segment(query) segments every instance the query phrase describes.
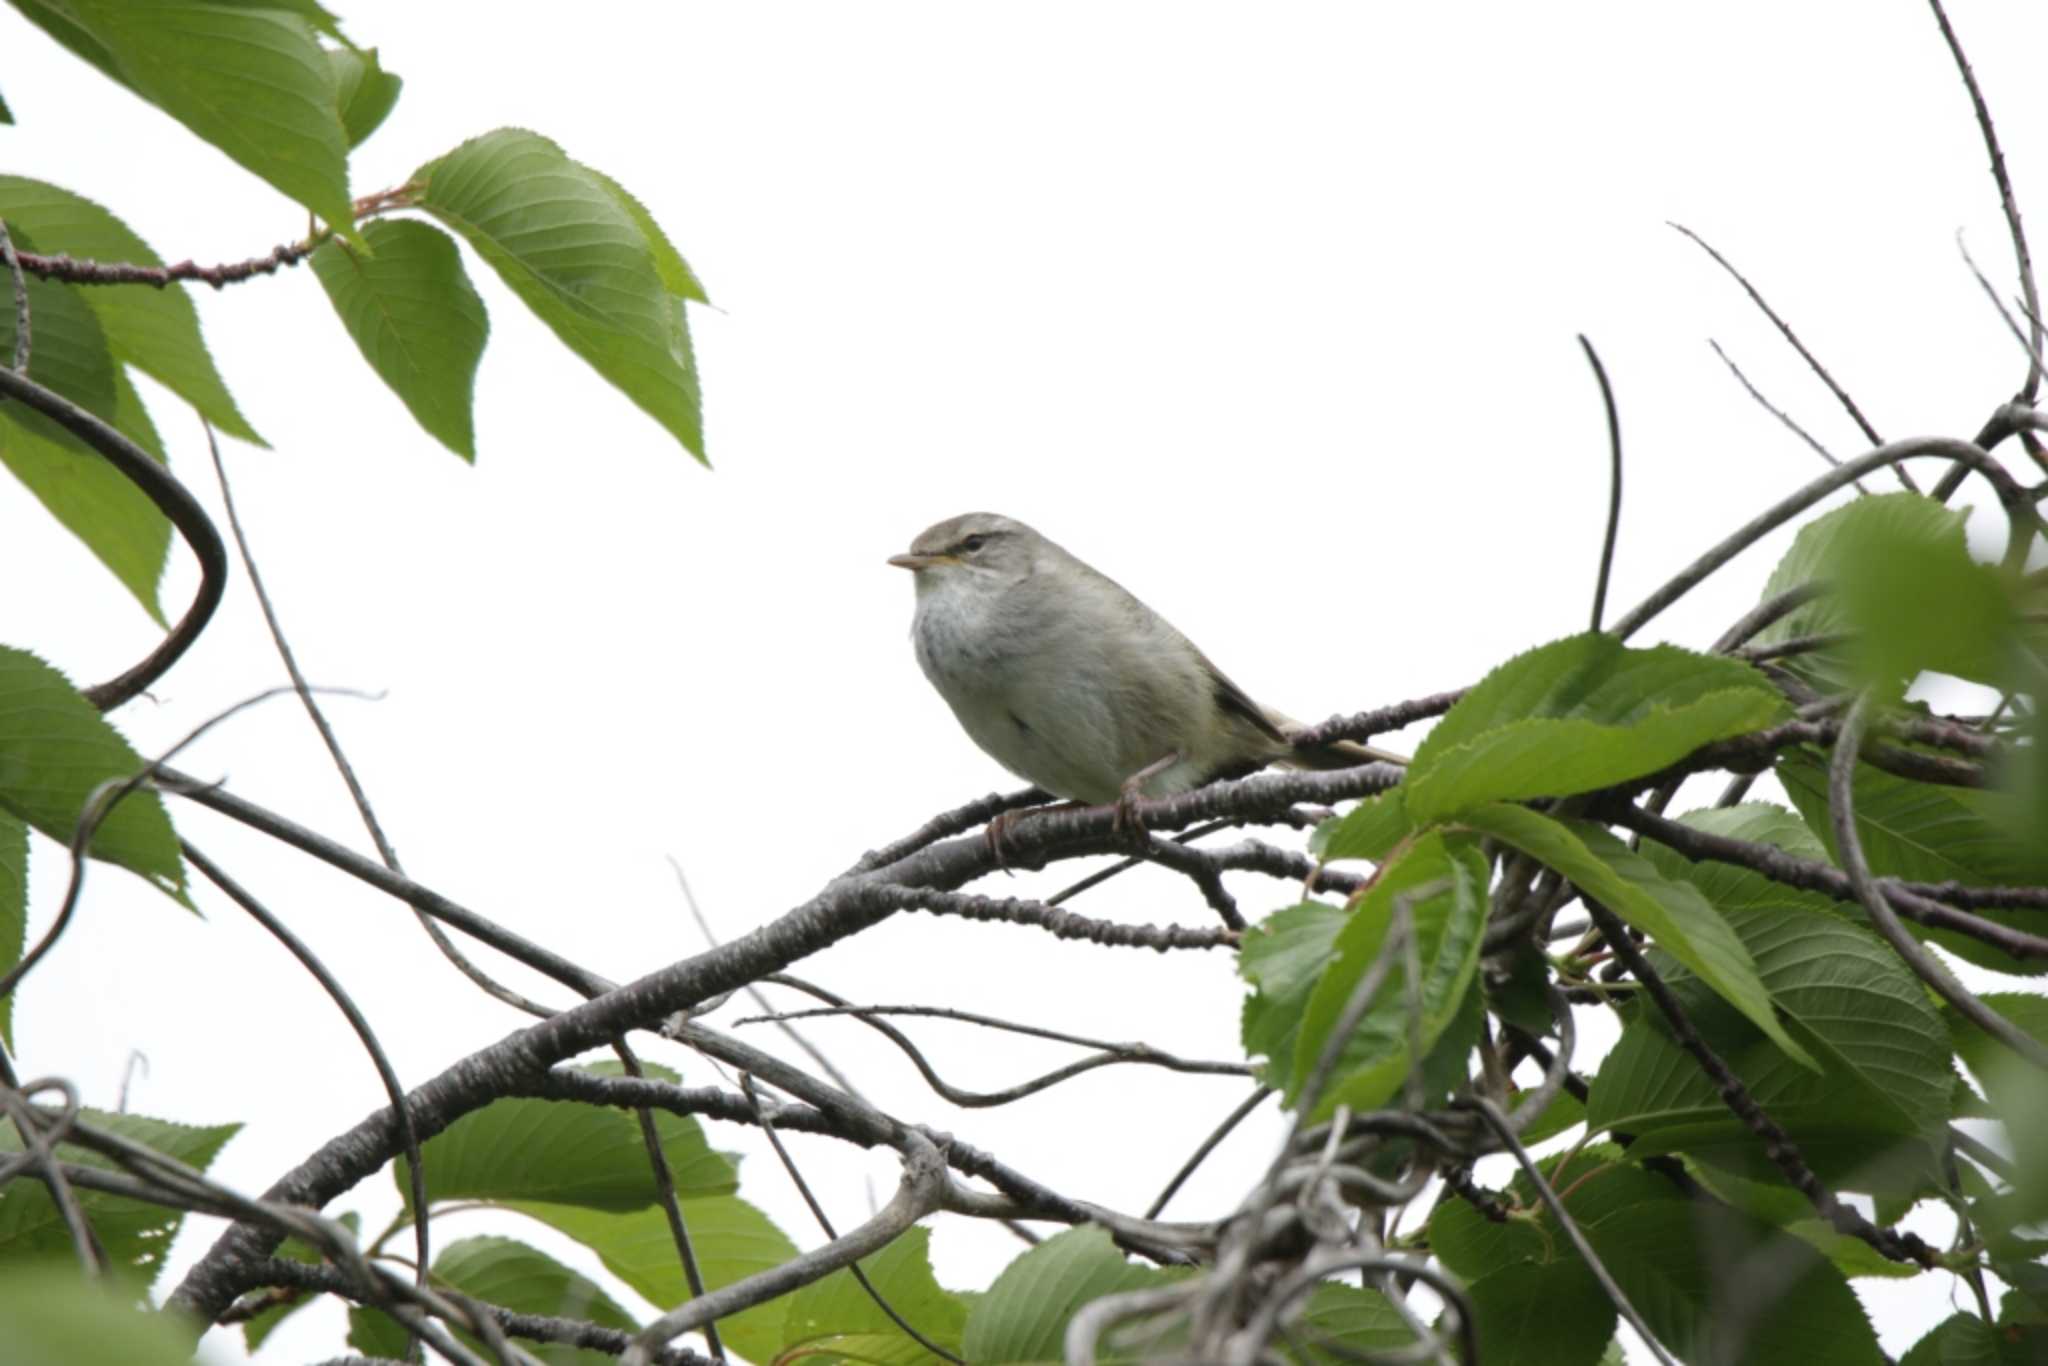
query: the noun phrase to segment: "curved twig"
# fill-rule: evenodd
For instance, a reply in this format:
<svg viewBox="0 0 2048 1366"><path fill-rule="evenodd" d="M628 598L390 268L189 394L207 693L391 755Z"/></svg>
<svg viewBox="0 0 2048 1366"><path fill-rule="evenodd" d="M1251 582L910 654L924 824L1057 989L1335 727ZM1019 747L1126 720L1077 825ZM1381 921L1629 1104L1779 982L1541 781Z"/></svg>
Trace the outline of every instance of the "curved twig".
<svg viewBox="0 0 2048 1366"><path fill-rule="evenodd" d="M192 605L159 645L141 661L110 680L83 690L83 695L101 711L110 711L140 694L169 671L202 633L223 597L228 567L225 547L211 521L191 494L160 464L131 439L94 414L31 379L0 366L0 394L20 400L71 432L139 489L175 526L198 560L201 577Z"/></svg>
<svg viewBox="0 0 2048 1366"><path fill-rule="evenodd" d="M2013 524L2007 552L2008 563L2024 562L2031 532L2039 528L2039 519L2024 489L1979 446L1948 437L1918 437L1885 444L1816 478L1729 535L1643 601L1613 628L1618 639L1628 638L1746 548L1830 494L1870 472L1914 458L1940 458L1963 463L1989 480Z"/></svg>
<svg viewBox="0 0 2048 1366"><path fill-rule="evenodd" d="M1590 340L1582 333L1577 338L1596 377L1605 412L1610 447L1610 492L1608 513L1591 614L1590 631L1599 632L1601 628L1616 545L1621 511L1623 465L1621 440L1616 402L1608 376L1600 359Z"/></svg>
<svg viewBox="0 0 2048 1366"><path fill-rule="evenodd" d="M395 1115L407 1172L409 1197L413 1203L417 1284L423 1287L430 1263L429 1216L420 1136L405 1104L405 1090L369 1022L341 984L307 945L242 887L187 840L179 840L185 858L286 948L319 984L347 1020L376 1070Z"/></svg>
<svg viewBox="0 0 2048 1366"><path fill-rule="evenodd" d="M1942 996L1959 1014L2035 1066L2048 1069L2048 1048L1979 1000L1905 930L1886 893L1869 868L1855 820L1853 774L1868 721L1870 698L1867 692L1857 698L1844 722L1830 767L1829 799L1840 862L1874 927L1913 972Z"/></svg>

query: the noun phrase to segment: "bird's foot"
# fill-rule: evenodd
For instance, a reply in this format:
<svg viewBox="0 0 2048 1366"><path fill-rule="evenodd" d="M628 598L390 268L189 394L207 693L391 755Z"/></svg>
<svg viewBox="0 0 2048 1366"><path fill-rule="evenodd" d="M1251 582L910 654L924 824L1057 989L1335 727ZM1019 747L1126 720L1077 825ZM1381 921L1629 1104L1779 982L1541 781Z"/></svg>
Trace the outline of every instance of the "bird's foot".
<svg viewBox="0 0 2048 1366"><path fill-rule="evenodd" d="M991 857L997 867L1007 875L1014 876L1011 866L1011 852L1008 846L1010 829L1024 812L1012 809L1000 812L988 821L984 831L984 837Z"/></svg>
<svg viewBox="0 0 2048 1366"><path fill-rule="evenodd" d="M1113 829L1116 835L1130 845L1134 853L1143 853L1150 849L1150 834L1138 807L1141 794L1134 782L1125 782L1113 807Z"/></svg>

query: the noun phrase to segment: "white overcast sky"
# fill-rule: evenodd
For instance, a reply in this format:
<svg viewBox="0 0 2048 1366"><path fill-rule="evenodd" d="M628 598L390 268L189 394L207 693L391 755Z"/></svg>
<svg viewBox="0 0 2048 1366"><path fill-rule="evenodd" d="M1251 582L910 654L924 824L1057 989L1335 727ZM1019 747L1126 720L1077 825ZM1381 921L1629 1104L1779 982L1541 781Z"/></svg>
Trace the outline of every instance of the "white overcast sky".
<svg viewBox="0 0 2048 1366"><path fill-rule="evenodd" d="M1665 220L1695 227L1747 270L1890 436L1970 433L2020 379L2022 360L1958 258L1956 232L2001 282L2011 257L1970 110L1926 6L1901 0L1648 4L725 4L448 7L342 3L347 30L408 80L399 108L354 160L357 194L389 186L465 137L509 124L541 130L645 199L706 283L716 308L693 313L714 471L707 472L564 350L471 258L493 325L478 384L475 469L433 444L360 361L306 270L199 300L220 368L272 450L229 449L236 491L272 591L312 678L385 696L331 704L339 730L412 875L609 976L628 979L700 948L664 857L680 861L719 932L735 936L802 900L857 855L969 796L1017 785L962 737L912 661L908 580L882 562L931 521L981 507L1027 519L1164 611L1256 696L1308 720L1464 684L1513 652L1584 626L1605 502L1605 430L1574 333L1594 338L1617 385L1629 464L1613 613L1820 465L1740 391L1705 345L1711 335L1839 454L1862 442L1733 285ZM249 1121L214 1171L253 1192L382 1101L372 1070L318 990L229 902L202 889L203 922L102 868L68 939L27 984L15 1019L25 1074L63 1074L110 1107L130 1049L148 1054L132 1107L193 1122ZM1203 1056L1234 1057L1239 990L1226 955L1157 957L907 915L800 969L857 1000L958 1005ZM113 207L167 259L252 257L303 232L304 213L0 8L0 86L19 123L0 132L0 169L53 181ZM1241 1090L1218 1080L1101 1071L1004 1112L953 1113L857 1025L813 1030L880 1104L961 1135L1072 1194L1135 1210ZM291 922L354 990L411 1085L521 1023L446 968L402 908L186 805L178 826ZM119 587L17 487L0 491L0 635L91 683L141 656L154 630ZM1952 12L1997 115L2022 203L2048 234L2048 8L1957 0ZM306 722L287 701L239 718L188 755L186 767L367 848ZM146 750L281 677L239 570L223 613L185 664L117 721ZM993 1088L1070 1056L936 1023L913 1030L955 1081ZM1784 533L1660 620L1644 638L1702 644L1755 599ZM894 1182L886 1163L815 1142L798 1148L844 1227ZM1201 902L1164 875L1136 875L1078 904L1101 916L1202 923ZM1269 1153L1270 1124L1229 1145L1173 1208L1186 1217L1225 1209ZM940 1279L980 1288L1017 1249L1006 1235L939 1225ZM180 477L218 506L196 420L148 387ZM1942 1286L1871 1302L1894 1354L1950 1309ZM818 1239L770 1157L751 1157L742 1188L804 1243ZM340 1313L323 1310L281 1338L274 1359L310 1359L339 1348ZM38 843L32 933L57 902L61 858ZM381 1181L343 1199L379 1225L395 1201ZM180 611L196 575L174 549L164 603ZM1277 908L1286 889L1251 885L1247 910ZM167 1286L213 1234L183 1238ZM464 1216L440 1240L493 1227Z"/></svg>

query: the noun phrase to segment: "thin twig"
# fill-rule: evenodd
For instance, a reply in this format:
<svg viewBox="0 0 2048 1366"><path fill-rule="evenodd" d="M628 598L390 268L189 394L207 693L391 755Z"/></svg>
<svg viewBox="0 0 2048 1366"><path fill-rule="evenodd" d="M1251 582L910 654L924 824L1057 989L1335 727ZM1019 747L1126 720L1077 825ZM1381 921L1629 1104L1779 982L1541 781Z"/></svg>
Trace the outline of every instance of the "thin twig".
<svg viewBox="0 0 2048 1366"><path fill-rule="evenodd" d="M759 1097L751 1074L741 1073L740 1080L743 1092L754 1106L763 1133L804 1201L828 1239L836 1239L838 1235L831 1221L787 1150L766 1111L761 1107ZM928 1352L956 1366L966 1366L962 1359L932 1341L906 1320L875 1287L857 1261L852 1261L847 1268L861 1287L890 1320Z"/></svg>
<svg viewBox="0 0 2048 1366"><path fill-rule="evenodd" d="M1768 303L1757 289L1724 255L1689 228L1671 221L1668 225L1695 243L1733 278L1835 397L1873 446L1883 445L1883 440L1855 402L1808 348L1791 327ZM1897 476L1908 491L1918 492L1918 487L1903 468L1896 468Z"/></svg>
<svg viewBox="0 0 2048 1366"><path fill-rule="evenodd" d="M1276 1093L1272 1087L1262 1085L1257 1087L1216 1126L1209 1133L1176 1172L1145 1212L1145 1219L1156 1219L1170 1200L1222 1141L1265 1100Z"/></svg>
<svg viewBox="0 0 2048 1366"><path fill-rule="evenodd" d="M216 289L296 265L310 255L324 239L309 239L301 242L281 245L263 257L206 267L189 260L166 266L100 262L64 254L48 255L21 253L21 264L32 274L74 285L111 285L140 284L161 289L178 282L190 281L208 284Z"/></svg>
<svg viewBox="0 0 2048 1366"><path fill-rule="evenodd" d="M1840 461L1783 409L1776 406L1756 387L1716 340L1709 338L1707 343L1753 400L1798 437L1830 466L1838 466ZM1859 493L1868 493L1859 482L1855 486Z"/></svg>
<svg viewBox="0 0 2048 1366"><path fill-rule="evenodd" d="M1621 510L1623 465L1621 440L1616 402L1607 373L1593 345L1583 333L1577 338L1596 377L1606 417L1610 454L1610 493L1607 519L1592 608L1590 630L1597 632L1601 630L1612 566L1616 547Z"/></svg>
<svg viewBox="0 0 2048 1366"><path fill-rule="evenodd" d="M1664 1366L1677 1366L1608 1271L1565 1207L1563 1201L1542 1173L1498 1107L1484 1097L1468 1096L1453 1103L1460 1108L1468 1108L1478 1113L1513 1156L1610 1301Z"/></svg>
<svg viewBox="0 0 2048 1366"><path fill-rule="evenodd" d="M778 1021L781 1031L810 1057L834 1084L853 1095L860 1095L859 1090L819 1047L804 1034L785 1021ZM667 859L689 912L708 945L716 948L721 942L702 910L680 863L671 855ZM766 1015L774 1015L774 1006L756 984L749 983L744 990Z"/></svg>
<svg viewBox="0 0 2048 1366"><path fill-rule="evenodd" d="M706 1286L689 1231L678 1200L673 1177L652 1110L645 1106L635 1106L634 1111L654 1182L657 1200L664 1212L690 1294L694 1298L704 1295ZM636 1054L622 1035L611 1045L628 1075L644 1079L645 1072ZM727 1358L715 1322L707 1322L701 1326L713 1361L723 1363Z"/></svg>
<svg viewBox="0 0 2048 1366"><path fill-rule="evenodd" d="M1988 106L1940 0L1929 0L1934 16L1966 87L1987 152L2014 250L2024 298L2031 317L2039 319L2041 312L2029 250L2016 199ZM2033 358L2019 398L2030 403L2037 394L2042 375L2039 359L2044 349L2041 329L2036 321L2029 350Z"/></svg>
<svg viewBox="0 0 2048 1366"><path fill-rule="evenodd" d="M397 854L384 832L365 791L298 664L259 571L240 519L212 424L201 419L231 532L270 636L293 687L349 793L356 810L384 864L395 873L404 873ZM465 956L431 917L415 908L416 919L442 954L478 987L501 1002L542 1019L553 1012L496 981Z"/></svg>
<svg viewBox="0 0 2048 1366"><path fill-rule="evenodd" d="M405 1091L373 1029L343 986L320 959L288 927L187 840L180 839L180 846L187 860L288 949L329 996L357 1036L378 1075L396 1116L407 1171L409 1196L414 1211L414 1248L419 1285L424 1286L427 1268L430 1264L428 1204L419 1135L404 1101Z"/></svg>

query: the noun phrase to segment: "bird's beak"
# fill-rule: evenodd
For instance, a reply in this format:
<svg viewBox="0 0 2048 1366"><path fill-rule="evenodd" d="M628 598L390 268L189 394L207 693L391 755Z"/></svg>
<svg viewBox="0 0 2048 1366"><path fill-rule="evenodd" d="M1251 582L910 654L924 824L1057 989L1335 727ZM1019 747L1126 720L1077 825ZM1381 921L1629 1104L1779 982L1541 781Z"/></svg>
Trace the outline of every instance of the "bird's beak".
<svg viewBox="0 0 2048 1366"><path fill-rule="evenodd" d="M893 566L914 571L921 570L949 558L944 556L908 553L891 556L886 562Z"/></svg>

